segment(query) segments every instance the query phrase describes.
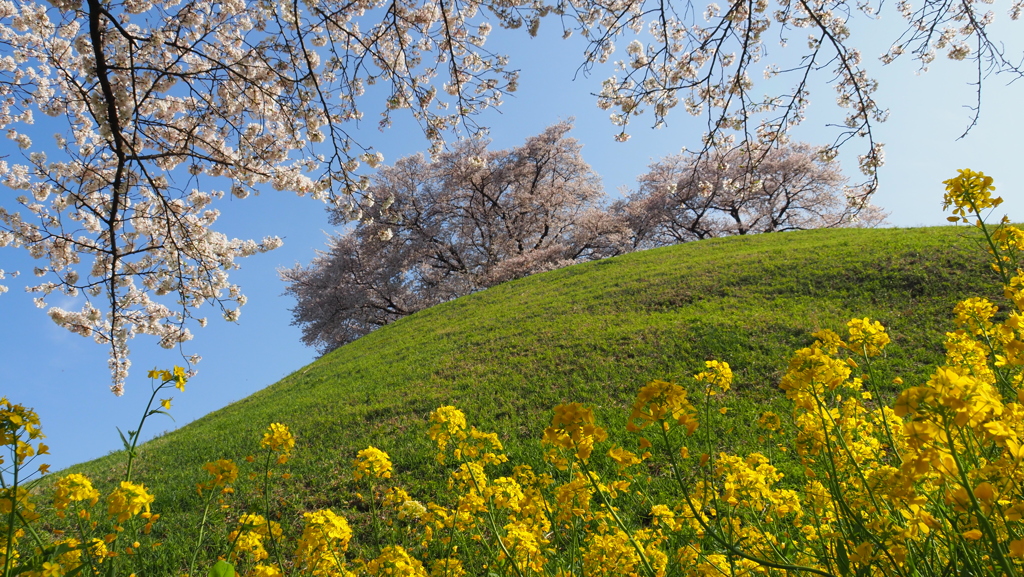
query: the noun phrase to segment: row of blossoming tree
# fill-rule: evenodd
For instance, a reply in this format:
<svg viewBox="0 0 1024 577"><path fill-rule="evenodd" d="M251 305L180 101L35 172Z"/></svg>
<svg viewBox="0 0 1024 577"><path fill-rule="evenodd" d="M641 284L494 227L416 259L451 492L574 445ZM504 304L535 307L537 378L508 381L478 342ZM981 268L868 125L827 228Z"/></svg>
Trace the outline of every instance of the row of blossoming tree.
<svg viewBox="0 0 1024 577"><path fill-rule="evenodd" d="M282 271L288 294L296 298L292 322L302 328L304 342L324 353L416 311L510 280L571 264L613 256L627 252L728 235L849 226L875 226L885 217L878 208L865 202L855 208L848 202L852 191L836 160L823 159L811 145L798 143L770 151L755 170L747 167L748 156L738 149L709 156L693 153L674 154L655 162L639 180L640 187L624 199L608 204L599 176L581 156L581 144L567 135L572 124L562 121L511 150L493 151L480 139L467 140L429 160L418 154L380 168L371 178L365 199L358 204L360 223L331 239L330 246L309 264ZM347 223L352 217L348 208L329 211L335 224Z"/></svg>
<svg viewBox="0 0 1024 577"><path fill-rule="evenodd" d="M440 407L431 414L428 434L449 474L448 492L424 503L403 490L387 454L373 446L358 452L352 463L352 479L364 485L371 517L359 555L350 552L357 537L345 517L329 509L306 512L295 533L273 519L271 492L297 443L285 424L272 423L263 437L256 471L264 497L262 511L233 511L214 524L208 514L229 499L240 468L230 459L207 463L208 479L197 486L207 502L193 552L182 552L160 568L146 567L155 546L148 538L158 520L148 488L127 478L105 496L83 475L71 473L55 482L51 507L67 528L43 532L31 483L36 455L45 453L39 421L31 410L4 399L0 403L0 441L9 449L0 494L0 565L2 576L123 575L145 568L159 574L272 577L281 575L528 576L794 575L863 576L1017 575L1024 572L1024 403L1024 302L1024 231L1004 222L993 229L983 224L980 212L999 204L989 177L965 169L947 182L946 204L954 208L953 219L975 224L982 230L1010 307L999 322L994 303L971 297L954 307L957 329L947 334L945 359L926 382L907 385L889 406L875 364L890 340L881 324L867 319L850 320L845 337L826 329L814 333L814 343L795 352L779 385L793 405L790 414L763 413L759 420L770 450L741 456L715 451L712 436L699 454L689 441L727 412L711 410L727 401L733 373L726 362L711 361L685 385L654 380L641 388L627 418L631 441L616 445L585 405L560 404L543 436L546 466L510 463L497 434L473 428L456 407ZM779 440L789 441L802 472L784 480L770 449ZM654 466L667 473L674 496L659 503L645 489ZM157 383L149 406L165 386L185 386L184 372L151 372ZM598 474L601 460L613 463L612 473Z"/></svg>

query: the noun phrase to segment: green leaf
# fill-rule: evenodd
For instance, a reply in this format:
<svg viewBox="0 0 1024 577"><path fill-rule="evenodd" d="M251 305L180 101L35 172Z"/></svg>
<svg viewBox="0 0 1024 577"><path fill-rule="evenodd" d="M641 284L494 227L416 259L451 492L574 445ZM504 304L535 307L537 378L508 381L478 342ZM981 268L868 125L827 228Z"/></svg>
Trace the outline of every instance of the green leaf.
<svg viewBox="0 0 1024 577"><path fill-rule="evenodd" d="M836 541L836 560L839 566L841 575L845 576L850 575L850 564L845 546L844 540L841 538Z"/></svg>
<svg viewBox="0 0 1024 577"><path fill-rule="evenodd" d="M223 560L218 560L213 566L209 572L209 577L235 577L236 574L234 566L230 563Z"/></svg>
<svg viewBox="0 0 1024 577"><path fill-rule="evenodd" d="M122 431L121 431L119 427L115 427L117 430L124 446L125 450L130 450L131 446L131 445L129 441L124 435Z"/></svg>

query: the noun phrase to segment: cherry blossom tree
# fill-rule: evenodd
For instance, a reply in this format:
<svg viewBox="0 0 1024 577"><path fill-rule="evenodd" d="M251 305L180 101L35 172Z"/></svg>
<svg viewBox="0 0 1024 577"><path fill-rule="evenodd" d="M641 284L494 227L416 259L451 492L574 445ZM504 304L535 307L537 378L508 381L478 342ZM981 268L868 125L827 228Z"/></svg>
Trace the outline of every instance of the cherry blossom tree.
<svg viewBox="0 0 1024 577"><path fill-rule="evenodd" d="M381 156L358 146L347 131L348 122L363 116L357 100L369 84L385 85L386 105L381 124L387 126L394 111L408 108L437 147L445 130L469 121L475 111L498 103L504 91L514 89L515 73L505 71L505 60L482 49L487 25L469 25L477 5L367 1L310 3L179 0L57 0L49 4L28 0L0 1L0 123L15 146L0 163L0 179L20 195L0 208L0 246L24 247L42 263L34 272L42 279L28 289L39 294L38 306L54 291L85 299L80 311L49 308L49 316L63 327L109 346L114 393L120 393L129 368L128 341L137 334L153 334L168 349L190 339L189 321L204 302L220 307L226 320L235 320L246 297L227 277L239 258L280 246L276 236L259 241L231 239L213 229L219 214L216 201L228 195L242 198L266 186L348 206L365 181L354 175L361 161L372 166ZM31 129L38 113L58 118L65 128L51 139ZM431 82L438 74L446 79L442 92Z"/></svg>
<svg viewBox="0 0 1024 577"><path fill-rule="evenodd" d="M834 141L819 152L828 157L849 138L864 137L860 166L868 177L850 196L860 204L872 193L883 155L871 129L886 113L873 97L875 86L849 33L855 13L871 20L882 2L837 0L732 0L724 6L664 0L328 0L280 2L257 0L0 0L0 123L11 143L0 155L0 179L16 196L0 204L0 246L22 247L39 260L33 291L41 308L55 291L81 299L79 311L50 307L48 313L59 325L109 346L114 393L120 393L129 368L128 341L137 334L155 334L163 346L174 347L190 338L189 326L206 322L194 316L201 305L214 304L231 321L246 297L227 277L239 258L279 246L277 237L258 241L228 238L214 229L224 196L244 197L269 186L326 201L348 216L356 216L368 183L358 166L378 164L381 157L352 138L351 123L363 117L369 95L382 106L381 127L405 109L418 121L436 154L452 130L475 131L474 114L497 104L518 82L507 58L484 47L493 26L536 32L545 16L585 42L584 71L612 61L617 71L602 83L597 103L610 111L621 141L632 118L648 110L658 126L676 106L708 119L700 153L711 156L717 149L785 146L789 130L803 119L814 81L833 86L839 105L848 109ZM1021 76L1021 67L988 32L994 18L987 0L924 0L916 6L901 0L895 6L909 25L883 59L909 54L926 66L938 53L973 62L980 99L981 79L992 71ZM37 115L52 117L59 128L53 137L32 128ZM774 77L768 96L755 97L753 77ZM1010 0L1009 18L1019 18L1024 0ZM616 44L625 45L625 55L616 60ZM769 49L781 59L766 62Z"/></svg>
<svg viewBox="0 0 1024 577"><path fill-rule="evenodd" d="M329 250L318 255L309 266L281 271L289 294L295 297L294 323L303 329L303 342L324 353L413 312L505 281L581 261L620 254L629 236L623 221L603 209L604 194L598 177L581 157L579 143L566 135L572 126L564 121L510 150L490 151L482 138L463 141L428 161L422 154L406 157L374 174L361 205L363 220L350 231L331 239ZM344 223L350 215L334 210L335 223Z"/></svg>
<svg viewBox="0 0 1024 577"><path fill-rule="evenodd" d="M816 147L803 143L795 143L781 148L762 150L737 148L706 154L695 152L670 155L651 164L647 172L638 178L639 189L613 205L612 212L627 220L632 234L632 248L642 249L723 236L849 226L876 226L884 220L885 214L875 206L861 202L850 202L853 192L837 161L824 158Z"/></svg>

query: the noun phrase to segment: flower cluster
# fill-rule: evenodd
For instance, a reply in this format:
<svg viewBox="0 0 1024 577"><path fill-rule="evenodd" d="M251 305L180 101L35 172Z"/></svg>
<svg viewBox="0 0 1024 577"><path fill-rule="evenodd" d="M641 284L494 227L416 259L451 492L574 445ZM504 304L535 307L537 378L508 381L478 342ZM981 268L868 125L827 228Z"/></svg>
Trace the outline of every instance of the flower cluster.
<svg viewBox="0 0 1024 577"><path fill-rule="evenodd" d="M36 455L48 454L48 447L40 440L44 437L37 413L19 404L12 403L5 397L0 397L0 445L13 447L13 465L20 468L30 459ZM0 454L0 465L4 464L4 457ZM46 472L46 466L39 467L41 472Z"/></svg>
<svg viewBox="0 0 1024 577"><path fill-rule="evenodd" d="M226 459L221 459L216 461L207 463L202 468L207 471L211 477L207 482L197 484L197 489L201 495L204 490L212 490L219 487L224 490L236 481L239 473L238 467L232 460Z"/></svg>
<svg viewBox="0 0 1024 577"><path fill-rule="evenodd" d="M432 424L428 433L428 437L436 443L439 450L439 455L443 455L445 450L452 439L460 439L464 437L467 424L464 413L451 406L443 406L432 412L429 419Z"/></svg>
<svg viewBox="0 0 1024 577"><path fill-rule="evenodd" d="M849 336L845 345L856 353L867 357L880 356L884 347L889 344L890 340L881 323L864 318L862 319L853 319L847 323Z"/></svg>
<svg viewBox="0 0 1024 577"><path fill-rule="evenodd" d="M107 500L108 508L108 514L115 518L117 523L122 523L130 518L143 512L149 513L151 503L156 499L145 488L142 484L138 484L122 481L118 489L111 493Z"/></svg>
<svg viewBox="0 0 1024 577"><path fill-rule="evenodd" d="M556 405L551 426L545 429L542 443L551 447L553 452L549 452L549 456L560 468L564 468L565 462L558 456L557 449L563 449L571 451L578 460L585 461L589 460L595 444L607 440L607 432L602 427L595 425L593 410L584 407L578 403Z"/></svg>
<svg viewBox="0 0 1024 577"><path fill-rule="evenodd" d="M357 481L365 477L372 479L386 479L391 477L392 471L392 464L388 455L379 449L371 446L358 452L355 460L353 463L354 473L354 477Z"/></svg>
<svg viewBox="0 0 1024 577"><path fill-rule="evenodd" d="M91 482L86 476L75 473L71 473L55 483L54 500L54 507L58 516L63 518L69 505L74 502L86 501L90 505L94 505L98 502L100 495L99 491L94 488Z"/></svg>
<svg viewBox="0 0 1024 577"><path fill-rule="evenodd" d="M228 535L228 540L233 544L231 556L234 560L245 556L250 560L257 563L268 558L269 554L266 548L266 542L279 539L284 535L280 524L275 521L269 521L262 515L250 513L245 513L238 520L238 528L234 530Z"/></svg>
<svg viewBox="0 0 1024 577"><path fill-rule="evenodd" d="M261 447L268 449L272 452L280 453L277 459L278 464L282 464L287 461L295 445L295 439L286 425L279 423L271 423L261 442Z"/></svg>
<svg viewBox="0 0 1024 577"><path fill-rule="evenodd" d="M728 363L716 360L711 360L705 362L706 370L694 375L694 380L707 383L709 395L718 392L725 392L729 390L733 379L733 373Z"/></svg>
<svg viewBox="0 0 1024 577"><path fill-rule="evenodd" d="M174 366L172 371L154 369L148 372L148 377L152 379L156 379L164 383L173 383L178 390L184 392L187 379L186 370L182 367Z"/></svg>
<svg viewBox="0 0 1024 577"><path fill-rule="evenodd" d="M686 389L676 384L664 381L656 380L644 386L639 393L633 406L628 420L627 429L631 431L639 431L656 422L660 422L667 425L671 422L683 426L690 435L697 429L698 423L693 405L689 401Z"/></svg>
<svg viewBox="0 0 1024 577"><path fill-rule="evenodd" d="M993 178L982 173L973 171L969 169L959 169L957 177L949 179L943 182L946 186L946 191L943 201L943 209L953 208L952 212L954 216L948 217L951 222L958 222L971 223L970 216L980 217L981 211L999 206L1002 202L1001 197L991 197L994 190ZM981 220L975 220L979 225Z"/></svg>
<svg viewBox="0 0 1024 577"><path fill-rule="evenodd" d="M297 543L294 556L296 565L303 568L305 574L326 575L338 567L347 550L353 533L345 518L338 515L329 509L317 511L304 513L305 525Z"/></svg>

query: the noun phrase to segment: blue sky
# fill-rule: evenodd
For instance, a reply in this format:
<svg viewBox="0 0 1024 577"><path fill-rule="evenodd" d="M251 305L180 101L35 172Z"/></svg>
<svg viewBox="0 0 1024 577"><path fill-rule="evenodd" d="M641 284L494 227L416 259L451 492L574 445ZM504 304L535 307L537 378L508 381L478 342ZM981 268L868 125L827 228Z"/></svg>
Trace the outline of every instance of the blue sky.
<svg viewBox="0 0 1024 577"><path fill-rule="evenodd" d="M1003 77L992 77L986 81L981 122L966 138L956 140L969 122L974 95L969 64L937 60L929 73L920 76L909 59L884 67L874 59L895 36L868 25L862 38L855 32L852 43L862 47L869 70L881 83L876 99L891 110L890 121L877 126L876 139L886 144L886 162L874 202L891 212L889 223L901 227L947 224L941 208L942 180L955 175L957 168L970 167L994 176L999 193L1008 201L999 210L1017 221L1024 220L1024 197L1019 188L1024 179L1020 137L1024 132L1024 117L1019 110L1023 86L1006 86ZM146 427L144 439L178 427L259 390L313 361L316 352L299 344L300 330L290 325L292 300L282 295L284 288L276 270L308 262L332 230L320 203L271 190L243 201L231 198L221 203L220 231L245 239L279 234L286 241L282 249L241 260L242 269L231 275L249 297L238 324L224 323L212 309L208 328L193 328L196 338L183 346L185 352L204 356L185 393L175 392L171 419L157 415ZM153 339L139 338L132 343L132 373L122 398L110 394L105 348L55 326L15 279L5 282L12 290L0 297L0 316L4 328L0 353L0 395L38 410L53 453L47 460L56 470L121 448L115 425L126 431L135 426L151 390L145 370L182 363L178 352L159 349ZM561 119L576 118L574 136L584 144L583 155L602 177L608 194L632 185L651 161L685 147L698 147L704 123L678 110L669 116L667 127L652 131L648 116L635 119L630 142L616 143L607 112L596 108L594 96L606 71L575 79L582 44L549 38L530 39L524 33L510 33L496 39L521 70L520 91L501 107L482 116L496 147L510 147ZM386 133L379 132L370 114L358 134L386 155L386 163L428 147L412 123L399 121ZM794 138L815 143L830 142L835 135L825 124L841 119L825 73L813 90L808 118ZM30 277L33 263L22 251L0 248L0 269L19 270ZM841 157L852 181L859 178L855 162L860 142L854 141ZM0 190L5 205L15 193Z"/></svg>

